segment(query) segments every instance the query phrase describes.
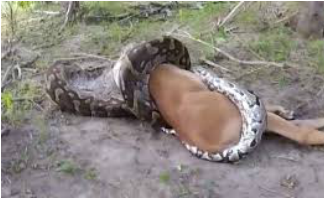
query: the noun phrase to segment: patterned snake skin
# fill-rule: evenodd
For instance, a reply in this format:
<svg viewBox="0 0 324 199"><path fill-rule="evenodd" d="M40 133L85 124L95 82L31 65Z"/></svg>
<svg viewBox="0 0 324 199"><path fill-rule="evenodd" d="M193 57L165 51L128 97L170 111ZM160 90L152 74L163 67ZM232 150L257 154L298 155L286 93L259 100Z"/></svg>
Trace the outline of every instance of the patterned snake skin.
<svg viewBox="0 0 324 199"><path fill-rule="evenodd" d="M210 90L219 92L227 96L238 108L242 117L243 122L241 136L239 143L219 153L210 153L202 151L196 147L183 143L188 150L195 155L200 158L211 161L224 162L234 162L239 160L253 150L259 143L266 126L266 112L264 106L257 96L250 92L236 85L218 77L210 71L200 67L191 69L190 57L187 48L179 41L171 37L165 37L142 43L125 51L115 65L113 69L113 78L117 86L120 90L124 100L116 99L112 97L107 97L107 99L100 99L90 94L80 94L70 85L69 80L73 73L78 73L77 67L62 63L53 65L49 70L47 74L47 91L50 97L63 109L83 115L116 116L128 115L131 113L141 120L149 121L155 129L159 129L166 133L177 134L174 130L168 128L167 124L165 123L149 93L148 84L150 73L158 65L164 63L170 63L186 70L190 70L201 77L204 83L208 86ZM106 73L102 70L101 74Z"/></svg>
<svg viewBox="0 0 324 199"><path fill-rule="evenodd" d="M261 139L266 127L266 111L264 106L259 97L255 95L251 92L242 88L237 85L219 77L215 74L201 67L193 68L193 72L199 76L200 76L204 83L208 86L210 90L219 92L223 94L229 98L238 108L243 120L242 125L241 135L239 143L222 151L218 153L211 153L205 152L200 150L196 147L183 142L186 148L192 153L198 157L206 160L220 162L234 162L239 160L244 157L249 153L260 143Z"/></svg>
<svg viewBox="0 0 324 199"><path fill-rule="evenodd" d="M173 64L185 70L189 70L191 66L189 54L187 48L179 41L170 37L162 37L164 38L154 40L140 44L133 48L126 51L117 62L114 69L115 70L119 69L120 73L118 78L116 78L117 83L120 87L123 96L130 111L139 119L151 122L152 126L157 130L166 125L149 93L148 83L151 71L157 66L163 63L168 63Z"/></svg>
<svg viewBox="0 0 324 199"><path fill-rule="evenodd" d="M121 117L130 115L129 111L125 108L126 104L122 98L115 97L116 95L109 93L104 97L99 97L107 90L114 90L106 87L99 89L96 87L100 95L97 95L93 92L87 92L83 90L75 88L75 87L71 81L75 80L76 78L84 76L83 80L96 79L103 79L98 83L102 85L106 83L110 86L114 84L107 82L112 80L109 75L110 68L98 68L85 70L70 61L60 60L51 65L48 70L46 75L47 79L46 92L50 97L63 111L67 111L86 116L113 117Z"/></svg>

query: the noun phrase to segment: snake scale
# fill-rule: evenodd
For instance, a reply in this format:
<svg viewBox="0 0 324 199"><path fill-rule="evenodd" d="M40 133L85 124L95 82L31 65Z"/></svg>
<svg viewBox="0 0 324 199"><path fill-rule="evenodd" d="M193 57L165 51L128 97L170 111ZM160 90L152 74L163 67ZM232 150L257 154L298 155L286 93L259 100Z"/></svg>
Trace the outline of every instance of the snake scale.
<svg viewBox="0 0 324 199"><path fill-rule="evenodd" d="M171 37L164 37L147 42L144 42L124 51L114 66L112 70L103 70L98 76L103 76L112 71L114 82L121 93L123 99L117 99L110 96L102 99L89 93L82 94L76 89L71 86L70 80L74 74L80 71L77 67L63 62L53 64L49 69L47 75L47 92L54 102L55 102L64 110L77 113L82 115L107 116L122 116L132 114L139 119L151 122L153 127L167 133L176 134L164 121L149 93L148 84L150 73L157 66L163 63L169 63L177 66L182 69L189 70L198 75L211 91L220 92L229 98L238 108L242 117L242 129L239 143L220 152L214 153L210 153L202 151L196 147L183 142L186 148L192 153L198 157L206 160L220 162L233 162L237 161L252 151L259 143L266 126L266 112L263 104L257 96L252 92L242 88L233 83L219 77L215 74L201 67L191 67L190 57L187 48L178 40ZM103 83L108 80L104 78Z"/></svg>

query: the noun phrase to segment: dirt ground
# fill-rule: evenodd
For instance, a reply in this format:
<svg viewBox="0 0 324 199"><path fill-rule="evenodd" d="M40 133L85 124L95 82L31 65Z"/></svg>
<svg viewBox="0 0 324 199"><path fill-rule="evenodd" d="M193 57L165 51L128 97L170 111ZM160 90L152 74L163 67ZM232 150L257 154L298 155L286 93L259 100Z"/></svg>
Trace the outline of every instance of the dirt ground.
<svg viewBox="0 0 324 199"><path fill-rule="evenodd" d="M35 110L24 120L24 124L17 127L11 127L9 132L1 135L1 197L8 197L324 197L324 148L302 146L280 137L265 135L263 141L251 155L236 164L214 163L201 160L191 155L176 138L170 135L156 134L148 124L132 118L104 118L84 117L62 112L47 99L41 104L47 109L45 114ZM324 116L324 94L323 90L324 80L322 75L310 68L291 68L261 67L259 72L250 72L255 68L238 65L226 60L217 62L229 69L229 73L215 69L217 73L237 82L254 91L267 103L278 104L295 111L298 118L311 118ZM80 41L85 37L83 32L63 41L55 47L55 51L68 52L81 52ZM35 125L32 119L40 116L46 118L45 130L46 138L42 139L42 129ZM275 77L280 73L285 77L285 84L280 84ZM186 40L181 40L188 45L190 53L195 51L194 45ZM44 50L42 56L48 58L52 51ZM230 48L230 52L242 57L234 48ZM197 59L198 55L192 53L193 60ZM9 126L3 123L3 128Z"/></svg>
<svg viewBox="0 0 324 199"><path fill-rule="evenodd" d="M156 135L148 124L140 122L131 118L94 118L77 116L55 110L49 121L48 131L50 136L42 148L36 149L33 141L38 134L38 130L29 122L21 128L12 130L8 135L2 136L2 197L10 197L116 197L319 197L323 197L324 175L324 153L322 148L314 148L302 146L276 136L266 136L255 152L237 164L229 164L213 163L197 159L186 150L175 137L162 134ZM284 88L277 89L264 79L260 78L251 83L243 80L241 84L249 84L249 88L253 89L262 96L265 101L283 105L294 110L302 102L297 111L304 119L323 115L324 95L315 96L323 82L320 78L316 79L315 74L298 75L299 80ZM69 160L77 172L60 172L60 160ZM12 162L23 169L13 172L7 172L6 168L12 168ZM20 153L25 150L30 157L25 161L21 161ZM94 177L88 180L86 176L89 171L94 171ZM309 87L301 89L302 85L307 82Z"/></svg>

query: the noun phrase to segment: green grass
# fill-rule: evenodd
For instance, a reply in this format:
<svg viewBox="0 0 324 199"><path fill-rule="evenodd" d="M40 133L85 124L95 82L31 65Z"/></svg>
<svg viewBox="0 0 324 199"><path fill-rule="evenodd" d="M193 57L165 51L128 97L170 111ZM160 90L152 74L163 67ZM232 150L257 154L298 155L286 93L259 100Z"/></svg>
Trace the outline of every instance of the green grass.
<svg viewBox="0 0 324 199"><path fill-rule="evenodd" d="M308 42L308 45L307 45L309 56L311 59L316 64L319 71L320 72L324 74L324 41L323 39L321 40L316 40Z"/></svg>
<svg viewBox="0 0 324 199"><path fill-rule="evenodd" d="M57 171L67 174L71 175L75 175L80 169L75 163L69 160L63 160L59 162L58 166Z"/></svg>
<svg viewBox="0 0 324 199"><path fill-rule="evenodd" d="M285 61L289 59L290 53L292 50L296 49L297 45L297 44L291 36L290 32L284 27L280 27L266 32L260 33L259 37L256 41L252 41L250 44L251 48L260 55L266 59L270 61Z"/></svg>
<svg viewBox="0 0 324 199"><path fill-rule="evenodd" d="M169 183L170 179L170 174L167 172L163 172L159 175L159 179L160 183L167 184Z"/></svg>
<svg viewBox="0 0 324 199"><path fill-rule="evenodd" d="M240 13L240 14L237 18L236 16L235 22L242 25L254 25L259 23L259 21L257 15L255 11L246 10L245 12Z"/></svg>
<svg viewBox="0 0 324 199"><path fill-rule="evenodd" d="M129 2L125 2L115 1L116 2L110 1L83 1L85 2L81 2L81 6L82 6L87 10L89 15L97 15L101 16L112 15L118 15L123 14L129 12L129 7L128 9Z"/></svg>
<svg viewBox="0 0 324 199"><path fill-rule="evenodd" d="M28 148L24 148L26 149L21 151L19 159L13 161L12 164L11 171L15 173L19 173L23 171L27 166L28 162L30 158L28 152Z"/></svg>
<svg viewBox="0 0 324 199"><path fill-rule="evenodd" d="M178 13L176 17L176 21L180 23L188 26L193 29L195 33L193 34L197 34L200 32L205 29L210 28L210 24L213 22L216 22L216 18L227 11L232 4L228 2L207 2L205 6L202 9L196 10L184 8L179 9Z"/></svg>
<svg viewBox="0 0 324 199"><path fill-rule="evenodd" d="M44 118L46 117L42 114L41 114L34 117L32 122L34 126L38 129L38 137L39 135L37 142L38 140L38 144L43 144L48 140L49 136L49 134L47 130L48 128L46 120Z"/></svg>
<svg viewBox="0 0 324 199"><path fill-rule="evenodd" d="M282 88L288 85L289 83L289 79L287 77L283 76L279 77L280 78L276 81L278 81L278 85L281 89Z"/></svg>
<svg viewBox="0 0 324 199"><path fill-rule="evenodd" d="M27 117L32 109L34 104L34 100L39 99L42 93L42 88L28 81L24 81L22 82L18 82L13 88L9 89L2 93L1 100L2 112L1 116L2 120L7 122L15 126L20 125L23 120Z"/></svg>
<svg viewBox="0 0 324 199"><path fill-rule="evenodd" d="M81 42L82 49L95 49L102 54L109 56L119 54L122 48L131 41L134 42L138 42L151 39L160 36L171 29L176 24L189 26L191 34L207 41L207 42L214 41L218 44L226 42L228 38L224 30L210 33L212 21L216 22L216 17L221 15L227 11L233 3L223 2L209 2L201 9L181 8L178 10L173 10L174 15L168 18L167 21L159 20L159 18L153 17L146 19L138 19L135 17L130 20L132 21L126 21L122 23L118 21L113 22L109 21L100 22L100 26L92 25L87 35L89 35L87 39ZM129 12L136 12L130 3L123 4L119 4L115 2L90 3L86 2L85 6L93 6L97 9L101 10L113 15L120 15ZM199 49L205 53L202 54L211 55L214 53L213 49L203 46ZM200 33L208 31L205 36Z"/></svg>
<svg viewBox="0 0 324 199"><path fill-rule="evenodd" d="M93 168L86 170L84 174L84 178L88 180L96 180L97 178L97 171Z"/></svg>

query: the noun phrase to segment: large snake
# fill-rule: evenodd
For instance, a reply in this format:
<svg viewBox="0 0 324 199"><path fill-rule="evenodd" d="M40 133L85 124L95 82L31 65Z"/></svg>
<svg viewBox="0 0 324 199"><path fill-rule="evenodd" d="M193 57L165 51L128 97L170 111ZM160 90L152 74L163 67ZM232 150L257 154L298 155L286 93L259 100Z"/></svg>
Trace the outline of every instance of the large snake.
<svg viewBox="0 0 324 199"><path fill-rule="evenodd" d="M221 78L209 71L201 67L191 68L191 64L189 54L187 48L177 39L170 37L163 37L163 38L145 42L128 49L124 52L116 63L113 69L104 69L96 74L95 77L101 79L102 85L109 81L114 80L124 99L117 99L109 95L104 98L92 95L91 93L82 93L71 85L71 78L77 74L81 73L87 76L88 72L68 63L62 62L56 63L51 66L47 74L47 91L51 98L63 109L83 115L116 116L123 116L131 113L141 120L149 121L155 129L163 130L163 132L177 134L173 130L169 128L161 116L154 102L149 93L148 84L150 73L155 67L163 63L170 63L186 70L190 70L201 77L202 81L207 85L210 90L219 92L227 96L238 108L242 117L242 129L239 143L220 152L212 153L205 152L192 145L182 142L188 150L195 155L205 160L221 162L233 162L238 160L245 156L255 148L259 143L266 126L266 112L264 106L260 100L255 94Z"/></svg>

